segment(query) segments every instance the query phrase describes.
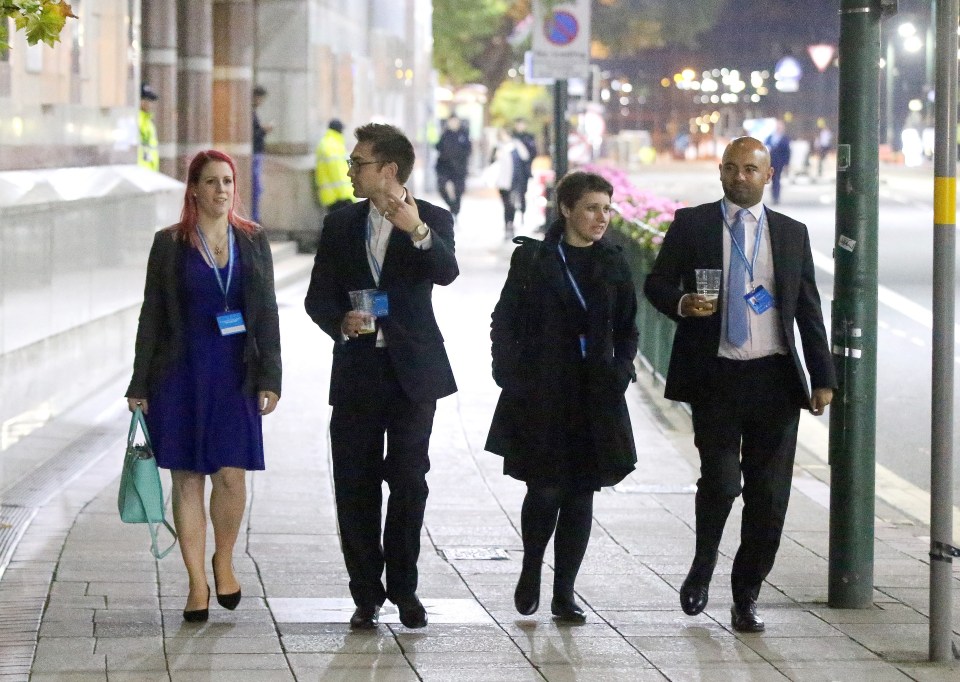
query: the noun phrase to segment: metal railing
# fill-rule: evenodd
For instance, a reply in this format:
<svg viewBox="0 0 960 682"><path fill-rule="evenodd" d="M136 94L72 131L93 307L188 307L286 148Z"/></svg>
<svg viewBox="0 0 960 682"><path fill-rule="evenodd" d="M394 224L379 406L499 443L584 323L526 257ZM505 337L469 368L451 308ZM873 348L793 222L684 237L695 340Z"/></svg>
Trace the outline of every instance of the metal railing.
<svg viewBox="0 0 960 682"><path fill-rule="evenodd" d="M625 233L618 225L612 225L613 229L609 231L610 238L623 248L624 255L630 267L636 291L638 304L637 321L639 332L638 354L642 362L661 383L665 381L675 330L675 322L658 311L645 297L643 291L644 282L652 267L656 254ZM661 231L640 221L629 221L631 225L643 231L660 235Z"/></svg>

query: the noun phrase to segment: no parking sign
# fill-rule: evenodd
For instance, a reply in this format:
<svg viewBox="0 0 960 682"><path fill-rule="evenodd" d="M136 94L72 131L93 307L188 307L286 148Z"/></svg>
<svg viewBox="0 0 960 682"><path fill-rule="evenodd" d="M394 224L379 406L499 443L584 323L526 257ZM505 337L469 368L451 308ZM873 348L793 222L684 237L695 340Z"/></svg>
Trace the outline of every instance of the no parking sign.
<svg viewBox="0 0 960 682"><path fill-rule="evenodd" d="M534 23L532 33L532 55L533 77L553 79L586 78L590 71L590 19L591 5L590 0L564 0L552 3L552 8L547 11L542 0L535 0L533 5Z"/></svg>

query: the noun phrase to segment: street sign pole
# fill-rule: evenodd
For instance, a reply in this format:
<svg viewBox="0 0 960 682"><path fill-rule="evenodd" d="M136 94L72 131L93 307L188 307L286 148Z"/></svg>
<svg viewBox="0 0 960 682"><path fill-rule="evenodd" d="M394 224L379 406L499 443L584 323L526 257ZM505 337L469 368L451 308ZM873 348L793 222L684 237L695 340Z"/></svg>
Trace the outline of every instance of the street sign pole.
<svg viewBox="0 0 960 682"><path fill-rule="evenodd" d="M554 164L556 183L568 172L568 144L569 126L567 117L568 99L568 82L564 79L557 79L554 86L554 143L555 153Z"/></svg>
<svg viewBox="0 0 960 682"><path fill-rule="evenodd" d="M931 531L929 609L929 657L931 661L953 661L952 640L952 557L958 554L953 545L953 441L956 212L957 110L958 0L941 0L937 8L935 132L934 236L933 279L931 474Z"/></svg>
<svg viewBox="0 0 960 682"><path fill-rule="evenodd" d="M831 487L828 604L837 608L867 608L872 605L874 561L876 372L879 152L879 97L880 23L889 0L842 0L839 43L840 93L837 159L835 265L831 342L840 387L830 408L830 447Z"/></svg>

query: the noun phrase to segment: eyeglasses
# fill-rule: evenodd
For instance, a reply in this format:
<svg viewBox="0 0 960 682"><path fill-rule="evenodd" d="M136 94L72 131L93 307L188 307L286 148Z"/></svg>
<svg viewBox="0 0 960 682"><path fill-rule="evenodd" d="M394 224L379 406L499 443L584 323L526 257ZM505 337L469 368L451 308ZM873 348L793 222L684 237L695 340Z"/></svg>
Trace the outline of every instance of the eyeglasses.
<svg viewBox="0 0 960 682"><path fill-rule="evenodd" d="M352 158L347 158L346 162L349 169L355 168L359 168L366 165L378 163L383 163L375 160L373 161L368 161L356 160Z"/></svg>

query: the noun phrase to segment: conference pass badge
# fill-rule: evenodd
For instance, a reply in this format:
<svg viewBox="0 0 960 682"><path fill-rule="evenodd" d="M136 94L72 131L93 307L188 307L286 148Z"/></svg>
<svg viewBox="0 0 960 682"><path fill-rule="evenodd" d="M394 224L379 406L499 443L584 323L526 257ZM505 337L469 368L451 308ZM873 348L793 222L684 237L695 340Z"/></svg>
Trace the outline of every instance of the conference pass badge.
<svg viewBox="0 0 960 682"><path fill-rule="evenodd" d="M388 316L389 312L388 294L385 292L377 291L373 297L372 308L371 313L374 317L379 318Z"/></svg>
<svg viewBox="0 0 960 682"><path fill-rule="evenodd" d="M771 294L762 285L758 285L755 289L744 296L745 300L754 312L759 315L764 313L775 305L775 300Z"/></svg>
<svg viewBox="0 0 960 682"><path fill-rule="evenodd" d="M238 311L226 311L221 313L217 314L216 318L219 329L222 336L228 336L247 332L242 313Z"/></svg>

